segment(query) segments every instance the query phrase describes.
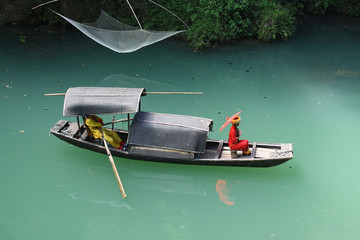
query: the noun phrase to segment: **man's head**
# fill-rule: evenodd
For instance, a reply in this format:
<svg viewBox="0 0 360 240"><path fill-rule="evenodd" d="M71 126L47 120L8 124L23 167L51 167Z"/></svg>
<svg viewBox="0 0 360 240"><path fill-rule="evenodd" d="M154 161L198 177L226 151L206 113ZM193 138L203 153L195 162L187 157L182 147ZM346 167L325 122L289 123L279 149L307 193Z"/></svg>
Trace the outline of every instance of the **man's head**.
<svg viewBox="0 0 360 240"><path fill-rule="evenodd" d="M241 121L241 117L237 116L235 117L231 120L231 123L237 126L239 125Z"/></svg>

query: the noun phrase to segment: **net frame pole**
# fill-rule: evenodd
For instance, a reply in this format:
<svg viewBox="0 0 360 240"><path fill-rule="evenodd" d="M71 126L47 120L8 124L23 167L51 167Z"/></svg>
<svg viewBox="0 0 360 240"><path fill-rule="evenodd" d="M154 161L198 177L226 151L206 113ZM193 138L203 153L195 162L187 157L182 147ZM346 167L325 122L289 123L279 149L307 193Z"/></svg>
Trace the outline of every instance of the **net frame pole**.
<svg viewBox="0 0 360 240"><path fill-rule="evenodd" d="M130 8L132 12L135 17L138 24L141 30L143 29L141 24L134 11L129 1L127 0L126 1Z"/></svg>
<svg viewBox="0 0 360 240"><path fill-rule="evenodd" d="M188 25L179 17L174 13L163 6L151 0L148 0L148 1L157 6L165 10L174 16L179 20L189 29L190 29Z"/></svg>

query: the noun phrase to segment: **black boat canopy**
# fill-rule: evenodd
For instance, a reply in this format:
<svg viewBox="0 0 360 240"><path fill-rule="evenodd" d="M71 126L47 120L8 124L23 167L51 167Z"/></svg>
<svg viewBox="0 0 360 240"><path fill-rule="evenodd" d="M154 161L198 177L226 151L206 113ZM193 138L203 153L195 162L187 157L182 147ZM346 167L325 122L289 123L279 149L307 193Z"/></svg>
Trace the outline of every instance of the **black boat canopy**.
<svg viewBox="0 0 360 240"><path fill-rule="evenodd" d="M139 110L140 98L142 95L146 95L146 90L143 88L119 88L97 87L77 87L75 88L69 88L65 96L63 111L63 116L76 116L85 115L108 114L136 113Z"/></svg>
<svg viewBox="0 0 360 240"><path fill-rule="evenodd" d="M213 120L199 117L170 114L143 112L139 112L134 116L129 133L128 144L131 146L136 146L154 148L166 149L184 152L195 153L200 153L204 152L209 131L212 126L212 121Z"/></svg>

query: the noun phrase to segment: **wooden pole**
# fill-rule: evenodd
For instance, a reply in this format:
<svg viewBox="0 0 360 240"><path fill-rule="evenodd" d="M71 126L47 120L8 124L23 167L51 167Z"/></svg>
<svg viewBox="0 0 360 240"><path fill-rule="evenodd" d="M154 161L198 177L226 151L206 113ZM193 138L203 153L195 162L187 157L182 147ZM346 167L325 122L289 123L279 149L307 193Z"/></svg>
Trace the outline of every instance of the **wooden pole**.
<svg viewBox="0 0 360 240"><path fill-rule="evenodd" d="M144 92L147 94L155 94L159 95L166 94L178 94L193 95L200 95L204 93L202 92Z"/></svg>
<svg viewBox="0 0 360 240"><path fill-rule="evenodd" d="M114 172L116 178L123 198L125 199L127 197L124 189L120 178L116 167L112 156L107 144L106 140L105 139L102 128L100 128L101 133L103 138L104 145L108 156Z"/></svg>
<svg viewBox="0 0 360 240"><path fill-rule="evenodd" d="M133 118L127 119L129 118L123 118L125 119L121 119L109 122L103 124L103 126L116 123L130 121L128 120L133 120Z"/></svg>
<svg viewBox="0 0 360 240"><path fill-rule="evenodd" d="M65 93L47 93L49 94L44 94L44 96L64 96L67 94Z"/></svg>
<svg viewBox="0 0 360 240"><path fill-rule="evenodd" d="M204 93L202 92L146 92L146 94L163 95L169 94L170 95L178 94L191 95L200 95ZM47 93L49 94L44 94L44 96L64 96L67 94L65 93Z"/></svg>

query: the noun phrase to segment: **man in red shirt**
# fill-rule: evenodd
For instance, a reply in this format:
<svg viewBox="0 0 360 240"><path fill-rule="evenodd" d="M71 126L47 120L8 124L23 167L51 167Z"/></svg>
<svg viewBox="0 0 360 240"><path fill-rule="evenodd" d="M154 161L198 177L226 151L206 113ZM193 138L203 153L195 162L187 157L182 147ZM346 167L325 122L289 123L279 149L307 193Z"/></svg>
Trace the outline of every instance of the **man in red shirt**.
<svg viewBox="0 0 360 240"><path fill-rule="evenodd" d="M240 125L241 119L239 116L237 116L232 120L231 121L232 125L229 134L228 144L231 150L239 150L243 151L243 154L246 155L250 155L251 153L249 149L249 144L248 140L239 140L240 135L241 137L241 131L236 127Z"/></svg>

